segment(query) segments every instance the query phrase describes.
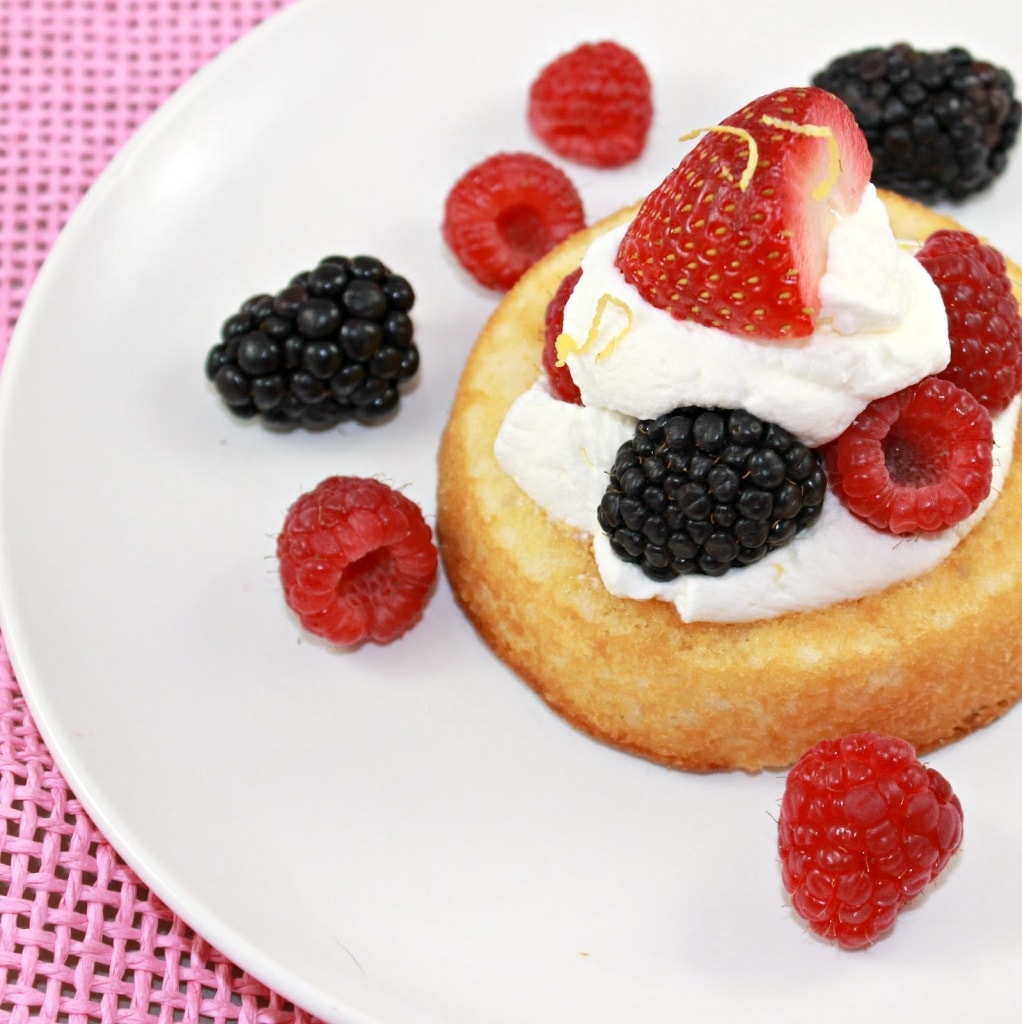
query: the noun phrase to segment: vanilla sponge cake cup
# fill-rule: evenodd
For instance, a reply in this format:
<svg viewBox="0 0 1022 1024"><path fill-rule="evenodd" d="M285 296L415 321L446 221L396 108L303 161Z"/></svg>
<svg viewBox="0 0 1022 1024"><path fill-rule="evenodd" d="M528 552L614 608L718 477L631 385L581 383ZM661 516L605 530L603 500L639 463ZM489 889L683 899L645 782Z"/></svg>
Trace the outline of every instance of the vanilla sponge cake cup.
<svg viewBox="0 0 1022 1024"><path fill-rule="evenodd" d="M633 207L573 237L533 267L505 297L478 338L463 371L438 456L438 535L444 567L456 598L488 646L561 716L596 739L671 767L695 771L786 767L819 739L867 729L903 737L923 752L941 746L1002 716L1022 695L1022 473L1013 465L1001 494L985 517L936 569L883 591L836 605L748 623L683 623L670 602L613 597L601 582L587 536L551 518L499 467L493 443L511 403L534 384L540 371L546 306L563 277L576 268L594 235L635 216ZM961 226L914 201L882 193L895 237L922 242L934 230ZM1012 281L1022 281L1022 272L1009 263Z"/></svg>

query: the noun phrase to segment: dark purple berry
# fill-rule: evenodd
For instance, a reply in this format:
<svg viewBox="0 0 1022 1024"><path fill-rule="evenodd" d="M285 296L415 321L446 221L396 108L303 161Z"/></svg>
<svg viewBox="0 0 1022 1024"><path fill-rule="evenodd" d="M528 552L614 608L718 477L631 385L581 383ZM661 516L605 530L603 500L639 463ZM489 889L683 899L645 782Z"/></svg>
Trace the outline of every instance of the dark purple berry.
<svg viewBox="0 0 1022 1024"><path fill-rule="evenodd" d="M812 83L838 96L848 105L863 131L873 159L872 179L875 184L927 202L962 200L988 187L1003 171L1022 122L1022 106L1015 97L1013 78L1006 70L976 59L961 46L929 53L901 43L891 47L875 47L843 54L813 76Z"/></svg>
<svg viewBox="0 0 1022 1024"><path fill-rule="evenodd" d="M240 417L260 416L267 425L277 428L301 427L319 431L352 420L371 424L389 418L400 402L399 384L410 379L418 372L419 356L409 312L415 299L410 283L373 256L347 257L336 255L324 258L312 269L301 272L275 294L252 295L221 326L220 339L207 353L204 373L231 412Z"/></svg>
<svg viewBox="0 0 1022 1024"><path fill-rule="evenodd" d="M689 407L638 424L632 439L620 446L596 516L614 551L623 560L638 564L648 577L663 582L691 572L715 576L758 561L770 550L788 542L818 519L826 487L822 457L776 424L766 423L746 411Z"/></svg>
<svg viewBox="0 0 1022 1024"><path fill-rule="evenodd" d="M385 293L378 283L372 280L357 278L345 289L341 298L346 312L352 316L370 319L381 319L387 311L388 306Z"/></svg>

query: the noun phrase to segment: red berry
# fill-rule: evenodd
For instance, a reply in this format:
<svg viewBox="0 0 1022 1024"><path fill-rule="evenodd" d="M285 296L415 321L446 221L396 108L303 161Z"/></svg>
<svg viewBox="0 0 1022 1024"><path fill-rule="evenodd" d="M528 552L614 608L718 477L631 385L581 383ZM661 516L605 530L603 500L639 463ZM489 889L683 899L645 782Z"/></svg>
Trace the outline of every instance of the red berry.
<svg viewBox="0 0 1022 1024"><path fill-rule="evenodd" d="M847 106L831 94L812 87L786 89L761 97L709 130L672 173L646 198L620 245L616 265L648 302L680 319L693 320L737 334L769 339L793 338L811 335L819 302L819 282L826 268L829 233L835 217L853 213L869 180L872 163L865 137Z"/></svg>
<svg viewBox="0 0 1022 1024"><path fill-rule="evenodd" d="M582 404L580 392L573 380L569 369L565 363L559 363L555 344L563 329L564 308L574 288L581 276L582 270L578 268L564 278L547 307L545 318L545 330L542 362L549 381L552 392L558 398L569 403Z"/></svg>
<svg viewBox="0 0 1022 1024"><path fill-rule="evenodd" d="M529 89L528 122L535 134L559 156L584 164L602 168L617 167L636 159L643 150L652 118L652 86L645 67L632 51L612 41L586 44L560 56L542 70Z"/></svg>
<svg viewBox="0 0 1022 1024"><path fill-rule="evenodd" d="M406 496L373 478L329 477L290 506L277 542L280 575L287 603L309 632L337 644L352 644L368 639L384 644L396 638L417 621L429 597L437 572L437 551L420 508Z"/></svg>
<svg viewBox="0 0 1022 1024"><path fill-rule="evenodd" d="M940 375L969 391L992 413L1002 411L1022 388L1022 320L1007 272L1006 262L1000 252L966 231L940 230L929 237L917 256L935 282L944 300L951 344L951 361Z"/></svg>
<svg viewBox="0 0 1022 1024"><path fill-rule="evenodd" d="M541 157L525 153L501 153L482 161L459 179L447 197L443 227L445 241L464 268L483 286L496 290L508 290L528 268L562 241L585 225L583 205L577 190L565 173Z"/></svg>
<svg viewBox="0 0 1022 1024"><path fill-rule="evenodd" d="M850 949L866 947L892 927L900 910L940 874L962 842L963 810L950 785L938 772L919 763L912 745L898 738L862 733L821 742L802 756L787 777L778 826L778 843L784 887L791 896L794 909L814 933Z"/></svg>
<svg viewBox="0 0 1022 1024"><path fill-rule="evenodd" d="M929 377L895 394L873 401L826 450L828 477L831 487L852 513L879 529L897 534L938 531L966 519L989 493L992 473L992 426L989 414L967 391L941 378Z"/></svg>

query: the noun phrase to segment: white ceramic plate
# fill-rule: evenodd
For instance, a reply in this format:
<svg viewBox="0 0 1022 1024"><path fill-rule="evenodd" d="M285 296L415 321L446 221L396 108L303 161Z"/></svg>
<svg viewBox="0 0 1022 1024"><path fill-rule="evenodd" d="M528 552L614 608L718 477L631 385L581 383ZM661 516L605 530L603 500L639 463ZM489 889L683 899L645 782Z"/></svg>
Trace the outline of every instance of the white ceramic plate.
<svg viewBox="0 0 1022 1024"><path fill-rule="evenodd" d="M307 0L272 20L183 88L114 161L55 247L25 310L2 377L0 566L5 636L32 710L60 766L104 833L156 892L224 952L311 1011L346 1024L606 1024L623 1021L796 1021L919 1020L1001 1019L1017 997L1014 974L1022 947L1022 824L1003 802L1019 781L1019 714L930 758L958 789L966 810L966 847L942 883L902 918L892 936L867 954L846 955L807 936L785 904L773 849L780 777L689 777L604 748L570 730L485 651L441 585L420 626L396 645L341 654L303 636L284 608L274 570L273 536L296 495L333 472L383 474L434 514L434 452L460 366L495 297L474 287L447 256L437 230L446 189L468 165L501 148L541 149L524 127L524 95L531 75L552 56L585 40L615 37L641 53L655 80L658 112L647 154L628 170L604 172L569 167L593 219L643 194L677 161L682 131L721 118L757 93L805 80L833 55L856 46L908 39L925 48L959 43L1011 67L1022 18L999 5L914 3L807 4L709 5L690 17L659 1L389 5ZM201 368L223 318L247 295L281 286L292 273L331 251L374 252L415 282L422 377L396 420L382 428L284 437L230 419L212 394ZM971 226L1022 255L1022 156L998 186L960 211Z"/></svg>

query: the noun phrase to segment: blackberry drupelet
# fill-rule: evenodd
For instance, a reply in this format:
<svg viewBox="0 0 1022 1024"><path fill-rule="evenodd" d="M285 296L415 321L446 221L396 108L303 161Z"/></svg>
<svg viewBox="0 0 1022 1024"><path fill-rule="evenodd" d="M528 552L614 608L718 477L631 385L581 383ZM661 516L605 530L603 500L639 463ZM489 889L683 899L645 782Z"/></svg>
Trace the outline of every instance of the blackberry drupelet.
<svg viewBox="0 0 1022 1024"><path fill-rule="evenodd" d="M221 325L221 341L207 353L206 375L231 412L242 418L258 417L274 428L328 429L351 419L366 424L380 421L398 408L401 384L415 376L420 362L409 312L416 300L410 283L374 257L362 255L353 257L327 256L313 269L299 273L275 295L261 294L249 299Z"/></svg>
<svg viewBox="0 0 1022 1024"><path fill-rule="evenodd" d="M824 500L826 480L822 457L778 425L761 420L747 411L686 407L638 424L634 436L619 448L597 516L617 556L638 565L652 579L664 582L685 574L723 575L728 570L754 563L816 521Z"/></svg>
<svg viewBox="0 0 1022 1024"><path fill-rule="evenodd" d="M967 50L957 46L945 51L923 52L903 43L888 48L874 47L842 55L812 77L813 84L839 96L850 107L864 133L874 160L873 183L929 203L944 200L961 200L987 187L1005 169L1008 153L1015 142L1022 119L1022 107L1014 94L1014 80L1006 70L973 58Z"/></svg>

